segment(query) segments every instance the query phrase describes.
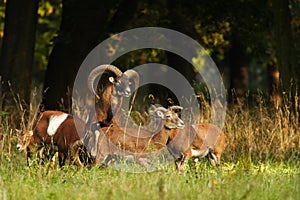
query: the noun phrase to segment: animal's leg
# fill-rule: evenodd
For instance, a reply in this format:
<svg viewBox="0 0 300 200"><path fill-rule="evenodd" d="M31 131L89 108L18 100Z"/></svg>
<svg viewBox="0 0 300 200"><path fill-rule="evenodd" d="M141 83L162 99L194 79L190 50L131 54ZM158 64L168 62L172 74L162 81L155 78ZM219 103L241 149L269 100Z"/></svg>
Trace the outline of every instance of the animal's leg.
<svg viewBox="0 0 300 200"><path fill-rule="evenodd" d="M74 162L77 166L82 167L83 167L83 165L79 158L79 151L81 146L83 146L83 144L81 140L76 141L72 146L71 149L71 158L72 162Z"/></svg>
<svg viewBox="0 0 300 200"><path fill-rule="evenodd" d="M180 171L184 171L186 167L187 161L186 157L182 154L180 158L179 158L175 161L176 169Z"/></svg>

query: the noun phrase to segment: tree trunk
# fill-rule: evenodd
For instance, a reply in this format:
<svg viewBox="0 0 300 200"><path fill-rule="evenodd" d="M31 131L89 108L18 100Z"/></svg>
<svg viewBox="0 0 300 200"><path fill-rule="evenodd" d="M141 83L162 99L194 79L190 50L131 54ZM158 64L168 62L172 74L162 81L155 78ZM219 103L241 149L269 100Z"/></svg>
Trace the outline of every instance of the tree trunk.
<svg viewBox="0 0 300 200"><path fill-rule="evenodd" d="M87 0L89 1L71 0L64 0L63 2L62 19L58 38L52 51L50 57L45 76L44 85L44 94L42 103L45 109L57 109L66 111L70 111L71 105L71 101L72 87L78 70L84 59L91 50L96 46L98 41L102 39L106 36L105 25L106 25L110 10L109 1Z"/></svg>
<svg viewBox="0 0 300 200"><path fill-rule="evenodd" d="M25 104L28 105L30 101L31 77L33 63L35 39L35 35L37 22L37 18L38 0L29 0L25 1L13 0L8 0L6 4L5 16L4 39L3 37L2 49L0 59L0 75L3 82L3 87L2 89L5 96L5 102L3 102L3 109L7 109L8 107L15 106L10 90L8 82L11 84L11 88L14 93L19 95L20 100L24 100ZM13 109L9 110L13 112Z"/></svg>
<svg viewBox="0 0 300 200"><path fill-rule="evenodd" d="M277 110L281 104L282 100L282 98L279 89L280 82L279 77L279 72L277 63L273 62L270 62L267 67L268 69L268 77L269 85L270 101L274 106Z"/></svg>
<svg viewBox="0 0 300 200"><path fill-rule="evenodd" d="M167 1L168 11L168 17L170 21L170 28L174 30L178 31L189 36L196 40L197 37L199 37L195 31L194 26L194 21L190 21L190 19L186 16L184 14L181 7L183 6L181 2L179 1L173 1L169 0ZM196 74L192 65L178 55L174 55L176 54L170 52L166 52L167 57L169 66L179 71L184 75L186 79L190 81L191 85L196 79Z"/></svg>
<svg viewBox="0 0 300 200"><path fill-rule="evenodd" d="M248 85L248 67L249 61L248 57L245 52L245 48L243 46L240 42L233 39L232 46L230 52L229 58L230 68L230 90L231 94L229 95L229 99L230 103L235 104L244 105L245 95Z"/></svg>
<svg viewBox="0 0 300 200"><path fill-rule="evenodd" d="M276 56L278 60L278 64L283 90L288 91L291 85L290 81L293 79L293 81L300 81L300 76L299 69L297 69L296 61L296 57L293 36L291 26L291 12L289 8L289 0L274 0L270 2L270 6L273 13L274 19L273 23L274 31L273 40L276 52Z"/></svg>

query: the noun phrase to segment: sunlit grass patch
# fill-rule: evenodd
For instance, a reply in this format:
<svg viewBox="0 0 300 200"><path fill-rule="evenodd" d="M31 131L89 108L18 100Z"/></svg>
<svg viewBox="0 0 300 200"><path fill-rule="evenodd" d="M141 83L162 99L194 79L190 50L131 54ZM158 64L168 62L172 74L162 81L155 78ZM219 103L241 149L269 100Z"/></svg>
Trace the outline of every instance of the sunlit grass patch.
<svg viewBox="0 0 300 200"><path fill-rule="evenodd" d="M297 165L289 165L282 163L263 163L256 165L252 163L246 165L240 162L234 163L224 163L222 170L217 170L206 162L201 162L197 167L197 174L191 169L180 173L174 170L174 167L169 166L161 170L148 173L129 173L117 170L112 167L104 169L93 168L90 170L83 168L78 170L77 167L70 166L63 169L51 168L46 176L42 167L29 168L25 165L11 162L5 162L1 169L2 190L6 191L9 199L121 199L210 199L242 199L246 198L253 199L297 199L299 196L299 169Z"/></svg>

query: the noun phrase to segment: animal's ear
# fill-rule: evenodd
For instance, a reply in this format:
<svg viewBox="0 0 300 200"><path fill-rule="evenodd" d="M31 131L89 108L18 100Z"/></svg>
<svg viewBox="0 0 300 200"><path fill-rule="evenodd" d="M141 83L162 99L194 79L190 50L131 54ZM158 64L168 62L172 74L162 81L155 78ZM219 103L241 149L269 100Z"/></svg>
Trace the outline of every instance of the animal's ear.
<svg viewBox="0 0 300 200"><path fill-rule="evenodd" d="M109 81L110 83L114 83L115 81L116 80L112 77L109 77Z"/></svg>
<svg viewBox="0 0 300 200"><path fill-rule="evenodd" d="M22 131L18 129L16 129L14 130L18 133L16 134L20 134Z"/></svg>

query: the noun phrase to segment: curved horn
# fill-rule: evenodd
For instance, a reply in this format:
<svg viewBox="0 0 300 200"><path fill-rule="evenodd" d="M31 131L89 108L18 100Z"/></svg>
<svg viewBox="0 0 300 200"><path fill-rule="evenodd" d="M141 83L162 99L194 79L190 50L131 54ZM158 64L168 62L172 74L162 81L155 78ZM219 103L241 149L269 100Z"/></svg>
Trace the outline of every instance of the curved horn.
<svg viewBox="0 0 300 200"><path fill-rule="evenodd" d="M167 111L167 109L161 106L157 107L154 111L165 111L163 112Z"/></svg>
<svg viewBox="0 0 300 200"><path fill-rule="evenodd" d="M183 108L183 107L175 105L174 106L170 106L169 109L172 110L182 110Z"/></svg>
<svg viewBox="0 0 300 200"><path fill-rule="evenodd" d="M148 111L149 113L149 115L153 115L158 111L166 112L167 110L167 109L160 105L156 104L155 105L151 105Z"/></svg>
<svg viewBox="0 0 300 200"><path fill-rule="evenodd" d="M137 92L137 90L139 86L139 74L134 70L128 69L130 70L125 71L124 73L129 79L133 79L134 81L134 92L130 106L132 106L135 100Z"/></svg>
<svg viewBox="0 0 300 200"><path fill-rule="evenodd" d="M94 87L94 82L97 77L102 73L107 70L113 72L117 77L121 77L123 73L122 72L121 70L114 66L113 65L105 64L106 65L101 65L93 69L90 73L88 77L88 81L87 82L89 90L95 94L96 94Z"/></svg>

